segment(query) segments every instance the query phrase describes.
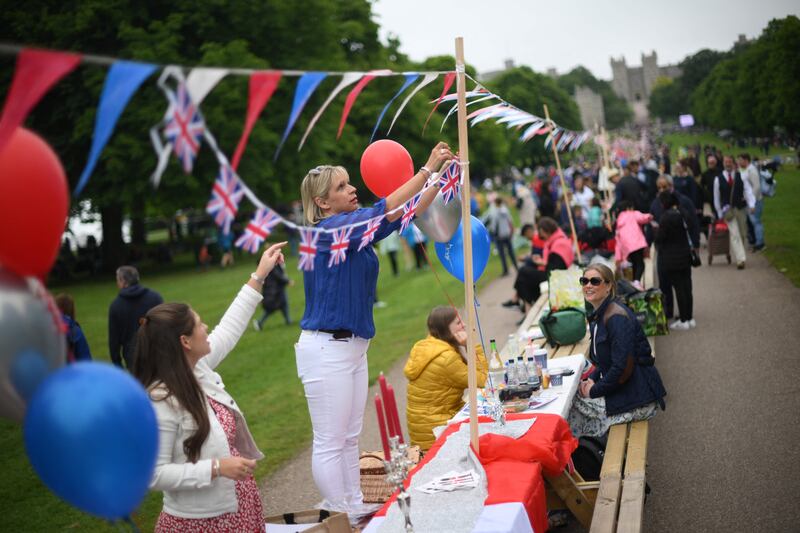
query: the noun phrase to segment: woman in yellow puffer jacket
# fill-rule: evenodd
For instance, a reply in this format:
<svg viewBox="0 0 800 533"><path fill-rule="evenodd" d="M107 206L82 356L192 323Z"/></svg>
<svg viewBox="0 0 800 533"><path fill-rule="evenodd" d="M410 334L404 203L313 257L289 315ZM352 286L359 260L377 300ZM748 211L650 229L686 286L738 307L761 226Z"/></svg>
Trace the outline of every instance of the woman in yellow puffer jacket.
<svg viewBox="0 0 800 533"><path fill-rule="evenodd" d="M407 419L408 429L412 444L418 445L423 451L428 449L434 442L433 428L443 425L465 405L462 399L464 389L468 387L468 370L464 348L468 339L464 326L453 307L440 306L433 309L428 318L429 337L417 342L412 349L404 370L405 375L409 381L407 392ZM477 345L476 354L477 386L482 388L486 381L488 365L481 347Z"/></svg>

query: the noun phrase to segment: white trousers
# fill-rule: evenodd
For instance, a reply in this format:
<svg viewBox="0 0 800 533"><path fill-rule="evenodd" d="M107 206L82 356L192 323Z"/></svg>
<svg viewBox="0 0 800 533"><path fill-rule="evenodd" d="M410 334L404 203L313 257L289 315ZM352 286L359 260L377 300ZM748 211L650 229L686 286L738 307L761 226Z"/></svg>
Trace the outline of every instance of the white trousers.
<svg viewBox="0 0 800 533"><path fill-rule="evenodd" d="M361 432L368 390L367 350L370 340L357 337L336 340L329 333L303 330L295 347L298 375L304 386L313 429L312 472L316 484L323 498L323 507L330 510L346 512L355 510L364 503L360 485L359 453L358 438Z"/></svg>
<svg viewBox="0 0 800 533"><path fill-rule="evenodd" d="M738 265L746 262L746 254L744 240L747 234L746 223L747 213L745 209L740 209L734 208L733 211L735 216L733 220L728 221L730 251L733 258L733 262Z"/></svg>

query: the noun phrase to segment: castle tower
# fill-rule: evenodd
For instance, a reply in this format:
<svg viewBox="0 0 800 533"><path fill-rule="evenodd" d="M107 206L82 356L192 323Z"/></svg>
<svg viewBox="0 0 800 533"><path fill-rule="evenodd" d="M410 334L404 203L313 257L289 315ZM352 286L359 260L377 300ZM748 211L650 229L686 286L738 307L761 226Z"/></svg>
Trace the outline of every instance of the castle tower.
<svg viewBox="0 0 800 533"><path fill-rule="evenodd" d="M616 60L612 57L610 60L612 71L612 87L615 93L622 98L629 101L631 100L630 88L628 76L628 70L624 56L620 59Z"/></svg>
<svg viewBox="0 0 800 533"><path fill-rule="evenodd" d="M641 55L642 61L642 70L646 99L648 100L656 81L659 76L659 69L656 51L653 51L649 56L644 54Z"/></svg>

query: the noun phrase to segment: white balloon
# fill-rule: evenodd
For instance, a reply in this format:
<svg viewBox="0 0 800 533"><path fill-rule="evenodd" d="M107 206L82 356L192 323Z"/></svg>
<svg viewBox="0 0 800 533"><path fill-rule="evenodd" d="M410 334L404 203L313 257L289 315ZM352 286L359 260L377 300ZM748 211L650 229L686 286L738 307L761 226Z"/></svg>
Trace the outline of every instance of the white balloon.
<svg viewBox="0 0 800 533"><path fill-rule="evenodd" d="M23 279L0 268L0 416L17 421L23 420L27 404L14 380L14 373L21 371L20 364L30 364L32 354L42 366L33 370L41 370L49 373L63 366L66 359L66 336L59 329L60 314L55 316L45 299L36 293L47 294L35 279ZM29 385L32 377L29 373L26 377Z"/></svg>
<svg viewBox="0 0 800 533"><path fill-rule="evenodd" d="M443 197L440 191L436 196L434 200L426 210L415 218L414 223L417 227L431 239L437 242L448 243L458 228L461 221L461 213L462 203L460 197L454 197L448 204L444 204Z"/></svg>

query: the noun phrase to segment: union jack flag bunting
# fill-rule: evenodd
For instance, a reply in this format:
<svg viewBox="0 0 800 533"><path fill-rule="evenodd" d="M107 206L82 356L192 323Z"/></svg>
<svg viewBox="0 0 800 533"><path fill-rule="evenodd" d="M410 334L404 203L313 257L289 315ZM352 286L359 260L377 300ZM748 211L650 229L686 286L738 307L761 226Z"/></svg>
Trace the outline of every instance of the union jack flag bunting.
<svg viewBox="0 0 800 533"><path fill-rule="evenodd" d="M440 178L441 193L443 198L443 204L447 204L460 194L461 182L461 175L460 166L457 161L454 161L443 173Z"/></svg>
<svg viewBox="0 0 800 533"><path fill-rule="evenodd" d="M301 241L298 249L299 253L298 269L306 271L310 271L314 270L314 261L318 248L318 241L320 232L309 229L299 229Z"/></svg>
<svg viewBox="0 0 800 533"><path fill-rule="evenodd" d="M403 214L401 218L401 225L400 232L402 233L409 225L413 219L416 213L417 208L422 196L422 192L417 194L403 206Z"/></svg>
<svg viewBox="0 0 800 533"><path fill-rule="evenodd" d="M361 240L357 251L360 251L371 243L374 239L375 234L379 227L384 217L375 217L377 218L370 219L362 235L361 236Z"/></svg>
<svg viewBox="0 0 800 533"><path fill-rule="evenodd" d="M181 162L185 173L190 174L192 170L194 161L198 153L205 128L204 121L198 109L192 101L183 81L178 85L177 94L172 103L172 114L167 121L164 130L165 137L172 143L175 154Z"/></svg>
<svg viewBox="0 0 800 533"><path fill-rule="evenodd" d="M333 235L333 241L330 248L331 254L328 264L329 269L334 265L338 265L346 260L346 251L350 241L350 236L353 229L352 227L347 227L334 230Z"/></svg>
<svg viewBox="0 0 800 533"><path fill-rule="evenodd" d="M244 191L239 179L229 166L225 165L220 165L220 173L213 185L211 199L207 205L206 211L214 217L215 223L223 229L223 233L227 234L230 233L230 225L234 220L238 210L238 206L244 194Z"/></svg>
<svg viewBox="0 0 800 533"><path fill-rule="evenodd" d="M281 222L280 216L272 210L268 208L263 208L258 210L253 218L248 224L243 235L238 238L234 245L254 254L257 253L261 245L264 241L271 233L272 228Z"/></svg>

